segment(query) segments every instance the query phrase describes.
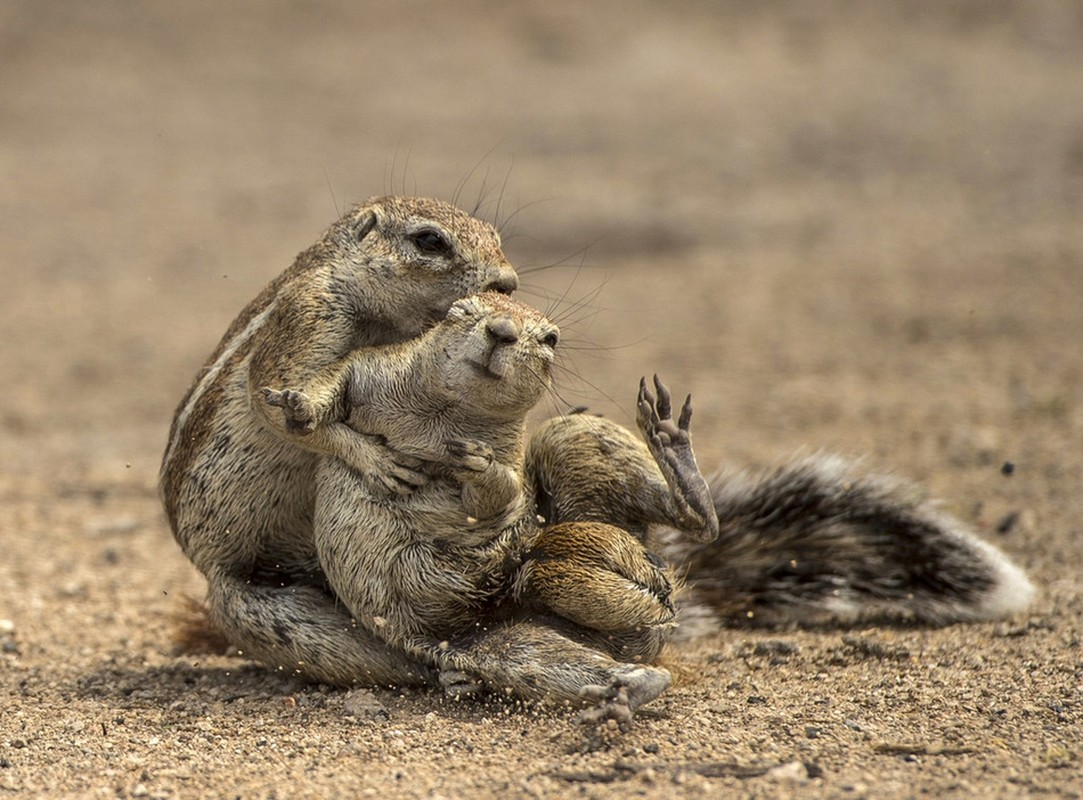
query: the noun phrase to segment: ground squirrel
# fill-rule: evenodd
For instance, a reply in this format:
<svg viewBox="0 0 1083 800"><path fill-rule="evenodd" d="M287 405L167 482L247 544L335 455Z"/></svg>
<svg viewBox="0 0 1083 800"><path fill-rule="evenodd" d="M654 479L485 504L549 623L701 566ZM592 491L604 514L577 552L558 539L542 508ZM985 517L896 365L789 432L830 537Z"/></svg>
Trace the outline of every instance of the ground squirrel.
<svg viewBox="0 0 1083 800"><path fill-rule="evenodd" d="M487 294L456 301L443 322L410 343L356 351L345 391L349 426L382 439L391 450L417 460L430 480L403 493L329 456L320 465L314 527L317 552L332 589L364 627L394 647L441 669L441 683L453 696L483 686L520 698L577 701L584 694L604 700L620 688L627 713L658 694L670 683L667 671L640 665L657 657L674 614L668 570L634 536L610 523L568 520L554 525L538 514L535 485L552 482L538 471L547 462L526 466L525 416L549 386L559 330L537 311L502 295ZM694 461L688 436L690 398L676 424L671 420L668 390L656 379L657 399L641 383L638 415L648 446L622 432L607 442L619 468L601 507L591 506L602 519L625 521L635 531L659 520L701 542L718 534L708 488ZM311 428L310 405L304 393L288 388L266 391L267 401L283 408L289 424ZM529 472L532 491L523 490ZM567 507L575 498L560 497Z"/></svg>
<svg viewBox="0 0 1083 800"><path fill-rule="evenodd" d="M233 643L268 663L299 670L313 679L388 684L431 683L439 678L432 668L389 647L364 626L355 626L327 587L312 542L316 468L321 454L332 454L393 491L407 491L426 480L418 461L349 430L341 402L351 351L409 340L442 319L455 300L486 289L514 291L517 281L492 228L439 201L386 198L362 205L340 220L240 314L178 408L162 467L161 492L177 541L208 580L211 619ZM617 525L671 561L686 577L689 601L679 608L683 629L704 618L794 619L813 613L895 613L936 623L1003 616L1026 607L1034 591L1024 574L1003 555L907 486L866 474L832 456L800 460L762 477L723 472L710 481L721 534L715 541L699 544L666 536L658 496L673 494L665 479L628 490L629 465L622 452L634 462L645 457L626 443L635 437L609 421L583 414L558 417L542 425L527 444L522 487L549 522L587 521ZM312 402L313 430L293 429L259 391L267 387L298 387ZM615 487L632 503L615 512L609 499ZM501 644L491 639L492 664L500 667ZM551 626L538 624L539 637L559 636Z"/></svg>
<svg viewBox="0 0 1083 800"><path fill-rule="evenodd" d="M410 339L443 318L454 300L482 291L513 292L518 278L502 251L495 229L441 200L387 197L368 201L343 216L239 314L176 410L160 475L160 490L170 524L179 545L209 581L208 604L212 621L238 647L273 664L302 664L315 680L346 674L354 663L364 663L377 683L423 682L431 677L409 660L388 653L386 662L373 664L368 632L352 628L349 616L325 590L312 541L315 473L319 455L329 453L392 484L415 480L414 462L394 458L388 450L341 424L345 356L358 347L386 345ZM269 385L297 387L311 400L313 417L323 423L314 431L290 427L259 391Z"/></svg>

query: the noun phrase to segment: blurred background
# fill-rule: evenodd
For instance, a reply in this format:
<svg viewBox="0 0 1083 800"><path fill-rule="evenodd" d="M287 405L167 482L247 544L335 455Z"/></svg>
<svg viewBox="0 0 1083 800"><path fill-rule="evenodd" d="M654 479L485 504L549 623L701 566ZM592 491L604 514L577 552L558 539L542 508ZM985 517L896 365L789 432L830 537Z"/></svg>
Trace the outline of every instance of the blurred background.
<svg viewBox="0 0 1083 800"><path fill-rule="evenodd" d="M350 204L384 192L452 197L502 227L509 256L523 270L523 298L549 311L565 328L567 374L543 414L581 402L627 421L638 376L655 371L697 398L696 442L704 462L766 463L804 446L864 453L932 477L946 457L966 467L1035 447L1040 431L1079 444L1083 266L1083 9L1074 2L626 2L509 4L494 2L63 3L33 1L0 5L0 372L13 378L0 413L1 467L82 481L97 472L151 485L173 407L234 314Z"/></svg>
<svg viewBox="0 0 1083 800"><path fill-rule="evenodd" d="M6 556L0 559L0 613L24 669L55 688L107 663L129 664L138 683L147 664L168 662L168 617L178 593L202 594L201 581L172 542L156 497L157 468L175 405L235 314L350 204L387 192L452 198L502 227L508 254L524 275L522 296L562 324L565 373L541 415L581 403L631 425L635 384L652 371L695 398L694 438L701 465L767 466L799 450L834 449L919 481L1026 566L1040 586L1049 639L1011 639L1010 646L1062 648L1005 657L996 674L1013 681L1021 658L1078 679L1083 445L1083 5L1072 0L849 0L445 2L169 2L7 0L0 5L0 514ZM1011 752L1043 739L1036 711ZM96 732L95 704L82 709Z"/></svg>
<svg viewBox="0 0 1083 800"><path fill-rule="evenodd" d="M60 447L110 421L162 440L171 408L236 311L350 203L391 191L452 197L503 225L509 255L525 270L558 264L526 275L524 298L567 318L575 369L598 388L567 382L568 401L628 409L637 375L655 370L696 393L712 437L787 436L787 416L824 415L865 418L889 426L896 402L938 411L965 398L968 361L990 341L1020 343L1019 364L1001 365L1000 399L970 398L978 406L1032 393L1078 398L1080 360L1055 334L1079 315L1083 292L1083 9L1073 2L564 2L68 3L33 1L0 6L0 224L4 374L20 376L0 416L6 435L35 438L66 426ZM840 405L839 396L867 380L872 396ZM718 457L726 449L718 437L706 449Z"/></svg>

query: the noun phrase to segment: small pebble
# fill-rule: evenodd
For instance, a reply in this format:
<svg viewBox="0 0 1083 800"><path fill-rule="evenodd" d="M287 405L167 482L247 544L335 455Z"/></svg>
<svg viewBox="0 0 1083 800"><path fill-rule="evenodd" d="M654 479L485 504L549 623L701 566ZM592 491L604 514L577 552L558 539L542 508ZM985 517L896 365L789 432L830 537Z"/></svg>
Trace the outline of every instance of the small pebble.
<svg viewBox="0 0 1083 800"><path fill-rule="evenodd" d="M771 768L764 776L769 780L781 782L804 782L808 780L808 771L802 762L796 760Z"/></svg>
<svg viewBox="0 0 1083 800"><path fill-rule="evenodd" d="M343 713L347 716L352 716L367 719L374 719L387 720L391 718L387 709L379 701L371 691L363 689L357 689L347 693L343 701Z"/></svg>

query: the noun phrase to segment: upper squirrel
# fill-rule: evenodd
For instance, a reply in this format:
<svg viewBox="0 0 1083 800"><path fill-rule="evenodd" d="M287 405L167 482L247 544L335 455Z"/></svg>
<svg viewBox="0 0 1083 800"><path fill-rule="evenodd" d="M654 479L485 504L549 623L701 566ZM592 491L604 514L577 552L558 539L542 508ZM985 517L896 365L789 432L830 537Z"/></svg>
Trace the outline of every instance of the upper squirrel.
<svg viewBox="0 0 1083 800"><path fill-rule="evenodd" d="M414 462L400 460L370 437L361 436L343 424L342 389L348 372L343 359L357 347L386 345L411 339L438 322L457 299L483 291L510 293L518 287L518 277L502 251L499 235L491 226L446 203L426 198L382 197L357 206L340 219L239 313L176 410L160 474L160 490L169 521L179 545L208 580L211 619L234 644L275 664L305 664L306 674L318 680L336 680L369 651L366 635L352 629L350 619L323 586L312 539L316 465L321 454L332 454L358 469L391 481L415 479ZM302 390L312 402L314 418L325 424L312 431L290 427L259 393L266 386L290 386ZM426 681L427 673L410 660L389 658L371 677L389 683Z"/></svg>

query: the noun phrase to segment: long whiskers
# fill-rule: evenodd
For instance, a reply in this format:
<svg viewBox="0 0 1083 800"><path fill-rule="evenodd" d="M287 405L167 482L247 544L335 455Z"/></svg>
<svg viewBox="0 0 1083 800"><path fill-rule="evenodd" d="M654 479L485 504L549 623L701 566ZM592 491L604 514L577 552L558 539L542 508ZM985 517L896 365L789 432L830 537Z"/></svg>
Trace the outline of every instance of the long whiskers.
<svg viewBox="0 0 1083 800"><path fill-rule="evenodd" d="M407 189L407 181L410 175L410 161L413 149L408 147L402 168L400 180L396 177L399 173L398 161L400 150L396 146L389 168L385 161L384 184L384 193L388 195L398 194L404 196L410 194ZM417 178L413 175L413 196L418 194Z"/></svg>
<svg viewBox="0 0 1083 800"><path fill-rule="evenodd" d="M482 155L458 182L452 194L451 203L456 206L460 206L460 201L467 186L478 172L482 165L487 162L497 148L502 144L502 140L498 140L486 151ZM488 192L487 183L489 170L487 167L475 202L473 215L476 216ZM505 176L505 186L507 181Z"/></svg>
<svg viewBox="0 0 1083 800"><path fill-rule="evenodd" d="M339 207L331 181L326 169L324 167L323 172L332 203L336 213L336 217L341 217L342 213Z"/></svg>

